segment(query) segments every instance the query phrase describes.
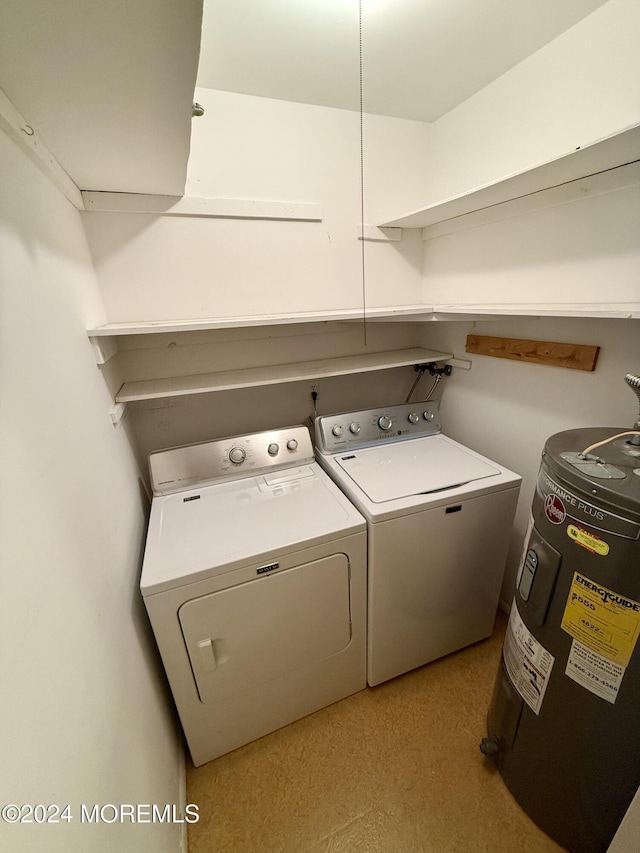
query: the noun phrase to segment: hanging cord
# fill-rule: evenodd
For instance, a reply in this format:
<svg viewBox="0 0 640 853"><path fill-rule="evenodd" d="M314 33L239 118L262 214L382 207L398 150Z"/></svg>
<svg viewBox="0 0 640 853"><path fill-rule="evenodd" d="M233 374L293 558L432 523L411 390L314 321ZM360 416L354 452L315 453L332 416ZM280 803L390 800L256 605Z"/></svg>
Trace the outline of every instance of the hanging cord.
<svg viewBox="0 0 640 853"><path fill-rule="evenodd" d="M363 116L363 50L362 27L362 0L359 0L358 8L359 12L359 108L360 130L360 205L361 227L361 249L362 283L363 327L363 335L364 345L367 345L366 287L365 248L364 197L364 139Z"/></svg>
<svg viewBox="0 0 640 853"><path fill-rule="evenodd" d="M318 415L317 404L318 392L314 386L311 391L312 405L313 409L313 413L309 415L306 420L306 424L312 431L315 425L315 421Z"/></svg>

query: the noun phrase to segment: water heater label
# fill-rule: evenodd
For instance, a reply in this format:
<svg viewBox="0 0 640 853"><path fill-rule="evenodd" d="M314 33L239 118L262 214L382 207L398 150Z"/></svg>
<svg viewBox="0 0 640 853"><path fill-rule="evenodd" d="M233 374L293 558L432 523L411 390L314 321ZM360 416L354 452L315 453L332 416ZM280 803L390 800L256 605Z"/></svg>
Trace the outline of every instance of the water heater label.
<svg viewBox="0 0 640 853"><path fill-rule="evenodd" d="M610 550L609 544L591 532L570 523L566 529L567 534L572 540L592 553L603 556L607 556Z"/></svg>
<svg viewBox="0 0 640 853"><path fill-rule="evenodd" d="M567 676L591 692L611 703L615 703L626 668L611 661L574 639L570 651L565 672Z"/></svg>
<svg viewBox="0 0 640 853"><path fill-rule="evenodd" d="M583 645L603 658L622 667L627 667L640 633L640 603L603 586L575 571L566 604L561 625L562 629Z"/></svg>
<svg viewBox="0 0 640 853"><path fill-rule="evenodd" d="M503 648L503 655L506 670L513 685L522 698L537 715L540 710L555 659L546 648L539 643L528 629L519 614L515 599L512 606Z"/></svg>
<svg viewBox="0 0 640 853"><path fill-rule="evenodd" d="M537 484L537 493L541 497L546 520L555 525L562 525L568 517L583 529L588 525L591 529L607 532L626 538L635 540L640 539L640 527L638 523L611 513L571 492L553 480L546 472L543 465L539 473ZM573 539L586 547L585 542Z"/></svg>

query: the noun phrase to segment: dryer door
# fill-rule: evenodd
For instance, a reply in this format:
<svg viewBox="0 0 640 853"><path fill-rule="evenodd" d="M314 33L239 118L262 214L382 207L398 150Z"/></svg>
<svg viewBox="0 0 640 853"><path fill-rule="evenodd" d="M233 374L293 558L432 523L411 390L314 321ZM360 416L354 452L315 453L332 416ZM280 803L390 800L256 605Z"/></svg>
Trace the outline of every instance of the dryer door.
<svg viewBox="0 0 640 853"><path fill-rule="evenodd" d="M338 653L349 644L351 635L350 596L350 565L344 553L335 555L260 578L186 602L180 607L178 615L201 702L208 704L217 702Z"/></svg>

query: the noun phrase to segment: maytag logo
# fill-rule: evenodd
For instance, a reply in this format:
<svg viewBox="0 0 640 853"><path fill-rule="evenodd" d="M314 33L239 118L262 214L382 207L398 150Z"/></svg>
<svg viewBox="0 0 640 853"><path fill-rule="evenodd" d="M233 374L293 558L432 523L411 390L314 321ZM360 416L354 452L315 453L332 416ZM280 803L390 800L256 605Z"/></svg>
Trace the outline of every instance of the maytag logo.
<svg viewBox="0 0 640 853"><path fill-rule="evenodd" d="M279 563L277 562L259 568L256 570L256 574L259 575L267 573L279 568Z"/></svg>

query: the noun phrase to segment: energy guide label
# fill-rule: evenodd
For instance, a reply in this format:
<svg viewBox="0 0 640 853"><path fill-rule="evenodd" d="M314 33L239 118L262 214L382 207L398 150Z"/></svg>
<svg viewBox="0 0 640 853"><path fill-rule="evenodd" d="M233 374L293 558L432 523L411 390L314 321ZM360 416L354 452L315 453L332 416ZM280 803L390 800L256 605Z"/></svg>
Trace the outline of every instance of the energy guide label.
<svg viewBox="0 0 640 853"><path fill-rule="evenodd" d="M640 603L599 584L575 571L565 607L561 626L564 631L574 638L566 668L566 675L593 693L612 703L616 700L621 683L640 633Z"/></svg>
<svg viewBox="0 0 640 853"><path fill-rule="evenodd" d="M511 682L522 698L537 715L539 713L555 658L550 653L542 644L538 642L528 629L521 618L514 599L512 606L503 649L504 663Z"/></svg>

